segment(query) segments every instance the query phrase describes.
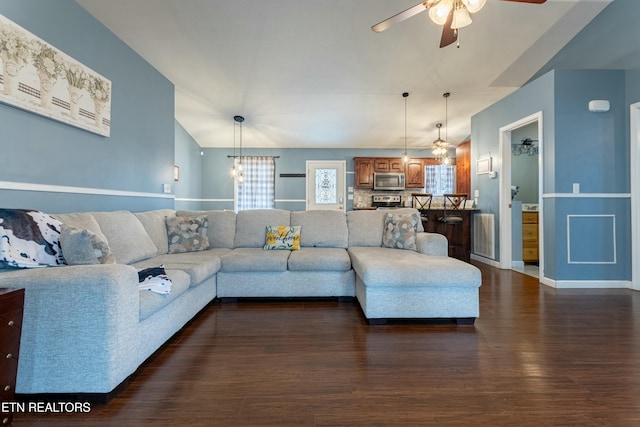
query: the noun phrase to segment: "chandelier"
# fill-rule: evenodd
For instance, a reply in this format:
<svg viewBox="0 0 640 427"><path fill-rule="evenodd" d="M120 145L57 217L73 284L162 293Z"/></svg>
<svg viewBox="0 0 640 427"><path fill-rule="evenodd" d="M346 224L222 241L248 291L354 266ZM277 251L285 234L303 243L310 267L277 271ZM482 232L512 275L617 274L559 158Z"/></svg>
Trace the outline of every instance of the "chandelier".
<svg viewBox="0 0 640 427"><path fill-rule="evenodd" d="M522 140L520 144L512 145L512 154L516 156L524 155L533 156L538 155L538 147L535 143L539 141L530 139L532 138L527 138Z"/></svg>
<svg viewBox="0 0 640 427"><path fill-rule="evenodd" d="M429 10L429 15L432 21L438 25L444 26L451 11L453 10L453 17L451 23L451 29L457 30L457 29L465 27L473 23L469 13L475 13L482 9L486 2L486 0L440 0L433 3Z"/></svg>
<svg viewBox="0 0 640 427"><path fill-rule="evenodd" d="M432 154L437 158L441 158L448 154L448 145L445 140L441 138L440 130L442 126L442 123L437 123L436 126L438 130L438 137L433 143Z"/></svg>
<svg viewBox="0 0 640 427"><path fill-rule="evenodd" d="M441 137L441 133L442 123L437 123L436 126L438 130L438 137L433 143L432 154L437 158L443 163L448 164L450 163L448 152L447 133L448 111L448 98L451 93L447 92L442 95L445 99L445 137L444 141Z"/></svg>

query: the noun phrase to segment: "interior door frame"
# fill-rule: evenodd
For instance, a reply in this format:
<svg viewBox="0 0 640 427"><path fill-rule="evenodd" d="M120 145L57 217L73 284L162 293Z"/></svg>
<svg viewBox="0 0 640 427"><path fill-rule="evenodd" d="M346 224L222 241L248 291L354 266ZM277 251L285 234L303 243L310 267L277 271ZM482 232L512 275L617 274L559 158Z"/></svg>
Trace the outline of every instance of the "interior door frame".
<svg viewBox="0 0 640 427"><path fill-rule="evenodd" d="M543 157L544 148L543 139L543 112L538 112L506 125L499 129L499 143L501 170L499 179L500 191L499 197L500 231L500 269L512 269L512 246L511 191L511 141L512 131L537 121L538 127L538 186L539 190L538 201L539 210L538 215L539 262L540 280L544 280L544 237L543 192L544 188Z"/></svg>
<svg viewBox="0 0 640 427"><path fill-rule="evenodd" d="M630 165L631 177L630 175L631 203L632 253L631 252L632 275L632 281L631 285L633 290L640 290L640 172L637 170L640 165L640 101L630 105Z"/></svg>
<svg viewBox="0 0 640 427"><path fill-rule="evenodd" d="M339 164L342 166L342 175L340 178L342 181L342 188L338 189L342 199L340 211L346 212L346 160L306 160L306 166L305 193L306 193L305 198L305 210L309 210L310 200L311 194L309 194L309 189L310 181L312 178L310 175L310 169L311 165L320 164L332 165Z"/></svg>

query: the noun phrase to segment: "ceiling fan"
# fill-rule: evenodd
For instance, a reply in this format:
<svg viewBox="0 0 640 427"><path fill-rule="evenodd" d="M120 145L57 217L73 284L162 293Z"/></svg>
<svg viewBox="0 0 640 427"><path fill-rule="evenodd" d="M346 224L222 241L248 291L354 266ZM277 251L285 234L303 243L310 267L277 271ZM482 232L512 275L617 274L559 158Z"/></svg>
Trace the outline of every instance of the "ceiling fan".
<svg viewBox="0 0 640 427"><path fill-rule="evenodd" d="M487 0L426 0L395 15L371 27L374 32L381 32L387 29L394 24L405 20L428 9L430 18L437 24L443 26L443 30L440 44L440 48L445 47L457 41L459 28L469 25L472 21L469 14L479 11L485 4ZM543 4L547 0L502 0L506 1L537 4Z"/></svg>

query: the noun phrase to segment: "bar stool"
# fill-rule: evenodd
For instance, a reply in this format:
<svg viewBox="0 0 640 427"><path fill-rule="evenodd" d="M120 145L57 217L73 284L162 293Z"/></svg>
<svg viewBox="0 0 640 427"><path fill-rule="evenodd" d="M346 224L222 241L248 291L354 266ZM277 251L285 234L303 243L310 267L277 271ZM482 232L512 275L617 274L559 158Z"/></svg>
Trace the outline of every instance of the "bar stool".
<svg viewBox="0 0 640 427"><path fill-rule="evenodd" d="M461 243L462 239L460 235L464 220L463 211L468 196L464 193L452 193L448 194L443 194L443 216L438 219L441 223L452 225L451 233L446 233L449 241L449 248L454 250L457 254L458 250L463 250L463 245ZM465 261L469 261L467 252L462 254Z"/></svg>
<svg viewBox="0 0 640 427"><path fill-rule="evenodd" d="M412 199L412 206L419 211L420 215L422 221L424 226L428 219L428 213L431 207L432 197L432 193L411 193Z"/></svg>

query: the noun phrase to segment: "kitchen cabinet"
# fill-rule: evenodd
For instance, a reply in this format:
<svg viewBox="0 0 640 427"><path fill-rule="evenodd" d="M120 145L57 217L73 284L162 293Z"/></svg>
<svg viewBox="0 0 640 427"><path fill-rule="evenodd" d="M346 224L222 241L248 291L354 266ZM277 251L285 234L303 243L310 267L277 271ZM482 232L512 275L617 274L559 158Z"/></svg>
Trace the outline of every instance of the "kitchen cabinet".
<svg viewBox="0 0 640 427"><path fill-rule="evenodd" d="M375 158L363 158L355 157L354 160L354 184L355 188L366 189L373 189L373 184L374 162Z"/></svg>
<svg viewBox="0 0 640 427"><path fill-rule="evenodd" d="M355 188L362 189L373 189L373 176L374 172L405 172L405 186L407 189L418 188L424 188L424 166L429 159L410 159L409 163L405 165L401 158L354 157L354 182Z"/></svg>
<svg viewBox="0 0 640 427"><path fill-rule="evenodd" d="M538 218L538 212L528 211L522 211L522 255L524 263L539 263Z"/></svg>
<svg viewBox="0 0 640 427"><path fill-rule="evenodd" d="M421 189L425 187L425 180L424 163L423 159L410 159L406 166L405 175L405 187L408 188L421 188Z"/></svg>

